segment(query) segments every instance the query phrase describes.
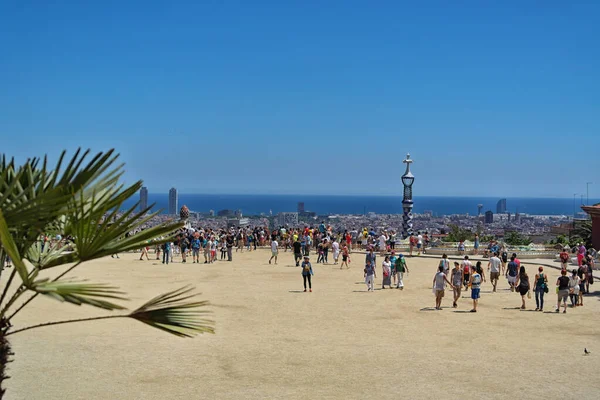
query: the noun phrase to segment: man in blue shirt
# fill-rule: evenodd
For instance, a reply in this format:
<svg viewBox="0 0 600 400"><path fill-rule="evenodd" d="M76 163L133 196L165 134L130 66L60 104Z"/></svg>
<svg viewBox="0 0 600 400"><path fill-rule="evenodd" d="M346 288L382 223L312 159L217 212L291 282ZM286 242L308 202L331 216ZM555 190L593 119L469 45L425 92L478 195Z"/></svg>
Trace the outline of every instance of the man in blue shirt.
<svg viewBox="0 0 600 400"><path fill-rule="evenodd" d="M199 251L201 244L200 240L198 237L194 237L191 242L192 252L193 263L199 263Z"/></svg>

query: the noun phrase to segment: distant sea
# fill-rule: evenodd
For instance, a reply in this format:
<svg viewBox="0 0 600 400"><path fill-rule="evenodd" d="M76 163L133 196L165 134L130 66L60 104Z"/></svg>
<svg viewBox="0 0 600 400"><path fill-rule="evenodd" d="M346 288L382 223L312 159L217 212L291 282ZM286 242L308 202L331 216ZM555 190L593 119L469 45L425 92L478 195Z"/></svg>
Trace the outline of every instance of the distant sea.
<svg viewBox="0 0 600 400"><path fill-rule="evenodd" d="M217 211L225 209L235 210L240 209L245 216L284 212L297 211L298 202L304 202L305 210L315 212L320 215L329 214L360 214L372 212L379 214L396 214L402 212L402 198L391 196L346 196L314 195L227 195L205 194L183 194L179 195L178 209L184 204L193 212L207 213L211 210ZM452 197L418 196L413 199L414 203L413 212L422 214L426 211L432 211L434 215L468 214L476 215L478 211L477 204L483 204L482 214L489 209L496 214L496 205L500 198L480 197ZM507 211L535 215L572 215L580 210L581 200L565 198L506 198ZM155 210L162 209L164 213L168 208L168 194L157 194L149 193L149 204L156 203ZM136 195L125 204L131 206L140 198ZM589 204L599 203L600 199L590 199Z"/></svg>

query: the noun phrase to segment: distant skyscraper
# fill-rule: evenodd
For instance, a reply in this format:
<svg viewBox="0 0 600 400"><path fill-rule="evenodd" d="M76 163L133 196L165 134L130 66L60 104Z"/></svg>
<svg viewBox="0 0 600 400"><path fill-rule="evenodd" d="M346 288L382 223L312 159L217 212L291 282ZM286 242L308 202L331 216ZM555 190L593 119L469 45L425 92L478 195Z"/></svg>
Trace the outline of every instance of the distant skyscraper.
<svg viewBox="0 0 600 400"><path fill-rule="evenodd" d="M148 191L147 187L142 187L140 191L140 211L142 211L146 209L148 205Z"/></svg>
<svg viewBox="0 0 600 400"><path fill-rule="evenodd" d="M297 212L299 213L303 213L305 210L305 206L304 202L298 202L297 208Z"/></svg>
<svg viewBox="0 0 600 400"><path fill-rule="evenodd" d="M507 213L506 212L506 199L500 199L497 203L497 208L496 212L499 214Z"/></svg>
<svg viewBox="0 0 600 400"><path fill-rule="evenodd" d="M487 224L489 224L493 223L494 217L493 219L493 215L494 215L492 211L489 210L485 212L485 223Z"/></svg>
<svg viewBox="0 0 600 400"><path fill-rule="evenodd" d="M168 214L171 215L177 215L178 213L178 193L176 188L171 188L169 192L169 203Z"/></svg>
<svg viewBox="0 0 600 400"><path fill-rule="evenodd" d="M483 208L483 204L478 204L478 216L480 216Z"/></svg>

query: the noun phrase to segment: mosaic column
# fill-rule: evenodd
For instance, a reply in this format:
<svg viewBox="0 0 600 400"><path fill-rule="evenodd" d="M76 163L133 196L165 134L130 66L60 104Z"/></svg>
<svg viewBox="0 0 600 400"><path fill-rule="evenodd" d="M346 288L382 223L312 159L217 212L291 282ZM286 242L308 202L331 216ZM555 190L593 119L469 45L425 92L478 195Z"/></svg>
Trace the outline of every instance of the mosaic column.
<svg viewBox="0 0 600 400"><path fill-rule="evenodd" d="M406 237L413 233L413 225L412 221L413 217L412 211L413 207L412 192L412 185L414 181L414 177L410 170L410 164L414 162L410 158L410 154L407 154L406 159L402 162L406 164L406 170L404 174L401 179L404 187L402 206L403 204L403 236Z"/></svg>

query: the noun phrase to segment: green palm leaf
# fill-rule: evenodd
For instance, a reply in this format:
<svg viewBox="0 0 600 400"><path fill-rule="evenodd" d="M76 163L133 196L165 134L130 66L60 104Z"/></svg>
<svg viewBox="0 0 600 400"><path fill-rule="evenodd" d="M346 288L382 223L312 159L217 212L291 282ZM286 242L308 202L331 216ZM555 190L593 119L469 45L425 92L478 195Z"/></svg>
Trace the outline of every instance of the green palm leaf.
<svg viewBox="0 0 600 400"><path fill-rule="evenodd" d="M184 287L158 296L149 301L131 313L129 317L133 318L150 326L180 337L192 337L198 334L205 333L214 333L214 321L202 317L210 313L210 311L201 309L209 305L209 301L202 301L186 302L198 294L190 294L195 289L192 287Z"/></svg>
<svg viewBox="0 0 600 400"><path fill-rule="evenodd" d="M86 283L72 280L56 281L50 281L46 279L45 280L35 281L32 285L31 289L39 293L58 300L78 305L85 304L108 310L123 310L127 308L111 302L104 299L128 300L122 296L123 292L119 291L116 287L104 284L90 283Z"/></svg>

